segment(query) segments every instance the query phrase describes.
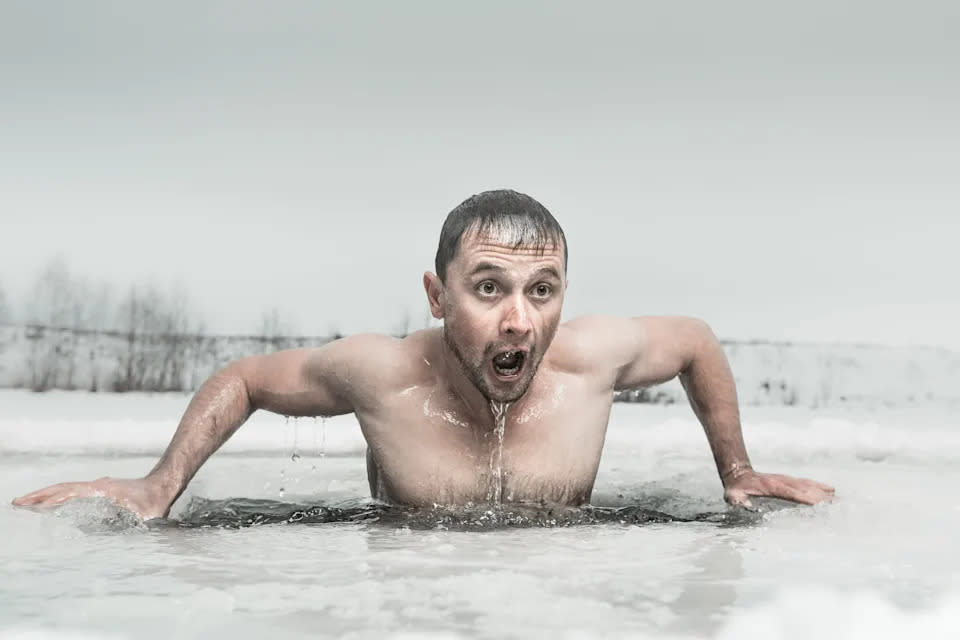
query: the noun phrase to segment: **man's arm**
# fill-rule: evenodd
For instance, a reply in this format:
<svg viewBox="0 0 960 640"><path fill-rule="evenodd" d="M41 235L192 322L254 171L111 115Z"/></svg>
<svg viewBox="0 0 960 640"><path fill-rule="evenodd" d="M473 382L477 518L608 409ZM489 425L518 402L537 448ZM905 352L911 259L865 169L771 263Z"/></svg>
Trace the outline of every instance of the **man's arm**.
<svg viewBox="0 0 960 640"><path fill-rule="evenodd" d="M609 320L621 324L618 328L611 327L607 330L619 341L623 360L616 374L615 388L622 389L650 386L679 376L694 412L705 430L725 492L725 498L728 502L750 506L749 496L770 496L810 504L829 499L835 491L832 487L815 481L774 474L761 474L753 470L743 440L735 382L723 348L708 325L701 320L685 317L644 317L640 318Z"/></svg>
<svg viewBox="0 0 960 640"><path fill-rule="evenodd" d="M207 380L193 397L169 445L153 469L144 478L132 480L104 478L91 482L57 484L18 498L12 503L18 506L54 506L76 497L106 496L147 519L166 516L171 506L204 462L258 409L289 415L337 415L353 411L355 402L363 400L364 387L349 384L364 363L382 349L383 336L355 336L333 342L316 349L289 350L235 361Z"/></svg>

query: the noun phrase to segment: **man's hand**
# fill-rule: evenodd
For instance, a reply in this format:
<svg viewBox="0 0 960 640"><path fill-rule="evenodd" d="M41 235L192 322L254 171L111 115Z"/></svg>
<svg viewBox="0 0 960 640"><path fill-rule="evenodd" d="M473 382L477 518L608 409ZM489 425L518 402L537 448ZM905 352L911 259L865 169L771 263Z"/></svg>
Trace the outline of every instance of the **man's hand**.
<svg viewBox="0 0 960 640"><path fill-rule="evenodd" d="M832 500L836 489L828 485L811 480L776 474L764 474L749 470L728 481L725 487L724 498L729 504L752 507L749 496L778 498L805 504L812 505L824 501Z"/></svg>
<svg viewBox="0 0 960 640"><path fill-rule="evenodd" d="M140 479L116 479L105 477L91 482L63 483L50 486L17 498L13 502L14 506L49 508L58 506L71 499L89 497L106 497L126 509L132 511L145 520L166 517L170 509L170 500L156 483L146 478Z"/></svg>

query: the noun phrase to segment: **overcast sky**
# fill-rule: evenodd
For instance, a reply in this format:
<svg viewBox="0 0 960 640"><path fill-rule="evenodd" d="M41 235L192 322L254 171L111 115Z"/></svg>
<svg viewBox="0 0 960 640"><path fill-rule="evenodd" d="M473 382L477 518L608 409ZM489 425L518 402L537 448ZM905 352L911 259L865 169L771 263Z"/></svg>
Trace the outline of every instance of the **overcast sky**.
<svg viewBox="0 0 960 640"><path fill-rule="evenodd" d="M41 266L59 252L78 274L120 285L147 279L186 286L212 331L250 333L265 309L275 307L302 333L392 331L407 313L416 326L427 314L420 276L431 267L441 224L447 211L474 192L506 186L531 194L555 213L569 239L571 277L564 317L597 312L631 315L674 313L703 316L721 337L960 345L960 257L960 5L953 2L655 2L587 3L51 2L1 0L0 5L0 285L18 307Z"/></svg>

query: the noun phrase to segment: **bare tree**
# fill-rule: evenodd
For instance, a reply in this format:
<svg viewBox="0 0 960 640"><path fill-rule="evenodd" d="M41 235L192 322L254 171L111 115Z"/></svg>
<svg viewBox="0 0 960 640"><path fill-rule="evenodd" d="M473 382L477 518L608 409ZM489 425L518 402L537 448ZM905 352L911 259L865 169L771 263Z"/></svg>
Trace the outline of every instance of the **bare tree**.
<svg viewBox="0 0 960 640"><path fill-rule="evenodd" d="M75 283L69 272L65 259L61 256L56 256L43 267L30 291L26 311L26 322L30 325L27 336L31 340L30 357L31 389L42 391L58 386L59 379L69 374L72 378L72 364L76 343L76 339L69 329L82 307L75 293ZM71 380L65 379L63 383L71 383Z"/></svg>
<svg viewBox="0 0 960 640"><path fill-rule="evenodd" d="M153 284L131 288L117 310L119 325L126 336L127 347L114 386L117 391L145 390L150 391L164 391L183 390L188 386L184 376L189 372L187 364L196 360L200 323L192 311L188 297L183 289L176 288L165 294Z"/></svg>
<svg viewBox="0 0 960 640"><path fill-rule="evenodd" d="M74 283L65 259L60 254L47 263L38 275L30 291L29 300L26 306L26 319L28 324L46 327L67 327L75 312Z"/></svg>
<svg viewBox="0 0 960 640"><path fill-rule="evenodd" d="M282 349L287 347L294 332L292 325L289 321L282 317L277 307L273 307L262 312L257 334L261 339L264 352Z"/></svg>
<svg viewBox="0 0 960 640"><path fill-rule="evenodd" d="M103 359L101 351L104 346L103 334L111 328L114 313L113 304L113 292L107 284L103 283L95 284L87 284L84 288L86 303L84 307L85 312L80 320L80 328L85 330L89 336L87 343L87 351L89 374L89 390L96 393L102 386L101 377L103 373Z"/></svg>

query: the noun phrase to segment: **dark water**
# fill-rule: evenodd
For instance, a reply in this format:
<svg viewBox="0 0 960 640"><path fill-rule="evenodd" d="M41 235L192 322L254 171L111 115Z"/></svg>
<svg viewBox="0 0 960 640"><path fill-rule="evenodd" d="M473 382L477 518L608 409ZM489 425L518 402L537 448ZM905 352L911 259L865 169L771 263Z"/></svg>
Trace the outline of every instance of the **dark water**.
<svg viewBox="0 0 960 640"><path fill-rule="evenodd" d="M639 506L604 507L600 506L562 507L538 504L486 505L474 506L418 508L367 502L344 503L339 505L303 504L261 499L240 499L211 500L194 496L183 513L176 518L153 522L152 526L191 528L213 527L222 528L239 528L272 524L318 525L336 523L358 523L415 529L480 530L541 527L551 528L603 524L640 525L671 523L705 522L725 526L748 526L761 522L763 514L740 509L680 515Z"/></svg>

